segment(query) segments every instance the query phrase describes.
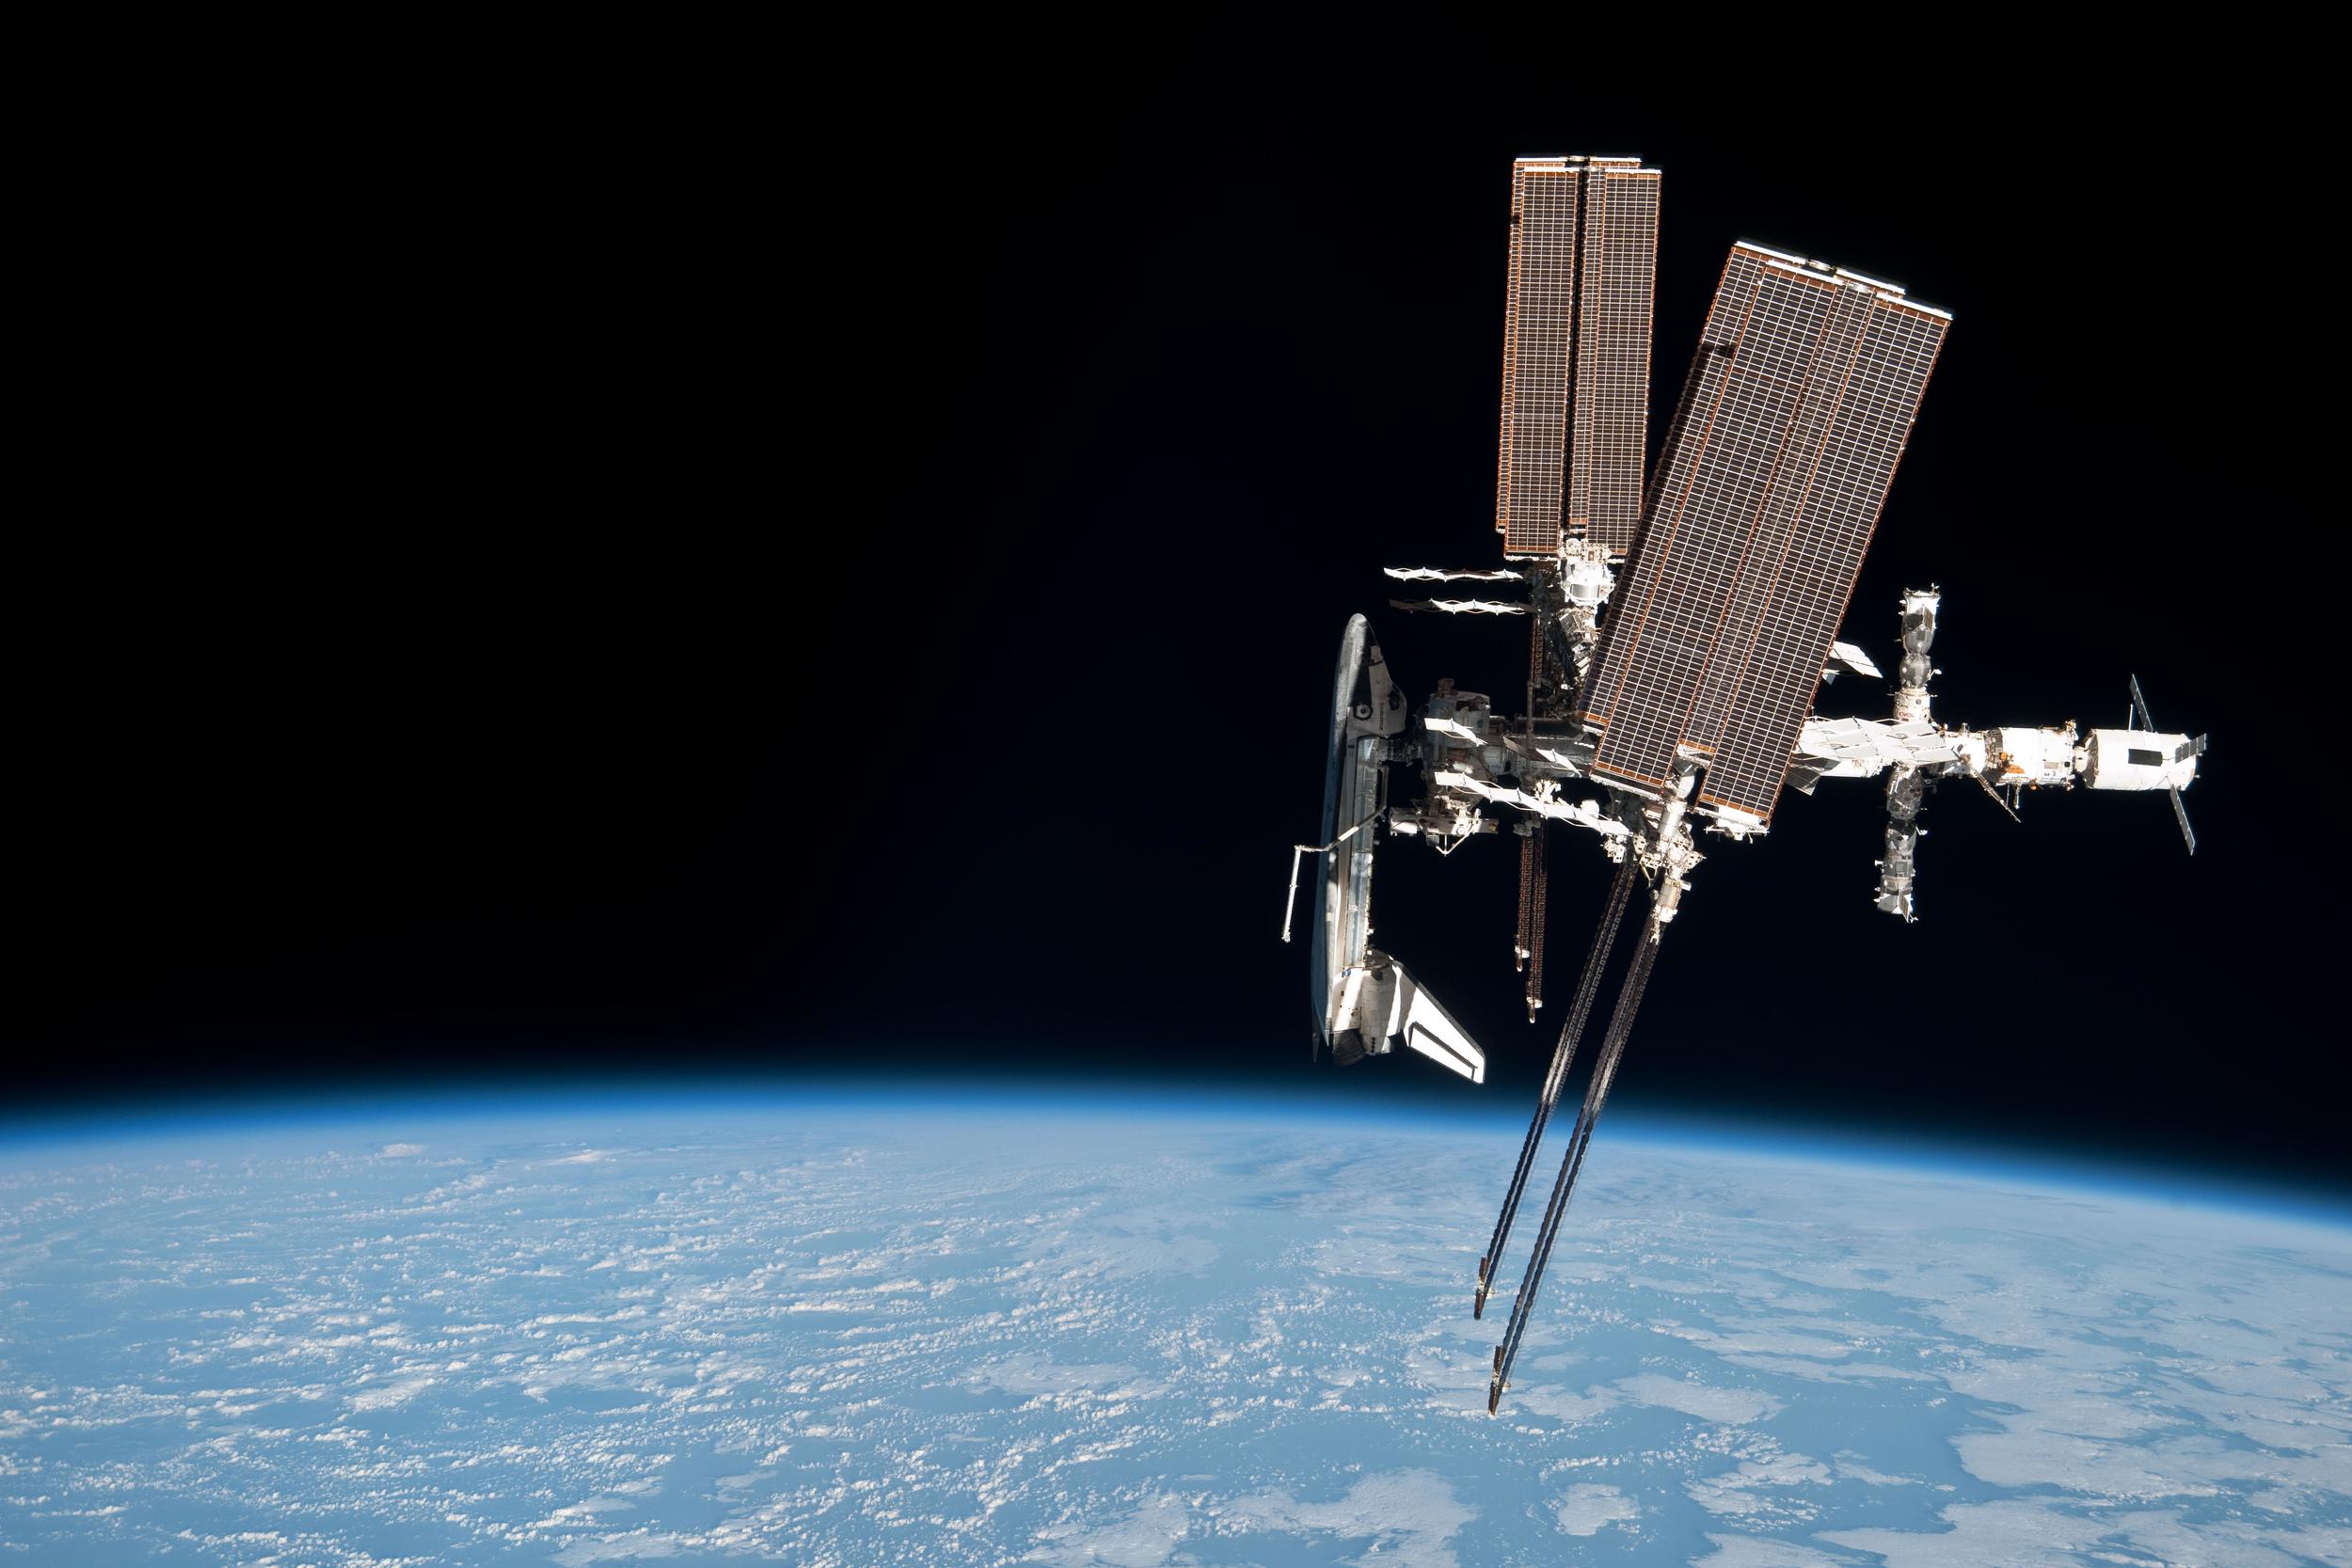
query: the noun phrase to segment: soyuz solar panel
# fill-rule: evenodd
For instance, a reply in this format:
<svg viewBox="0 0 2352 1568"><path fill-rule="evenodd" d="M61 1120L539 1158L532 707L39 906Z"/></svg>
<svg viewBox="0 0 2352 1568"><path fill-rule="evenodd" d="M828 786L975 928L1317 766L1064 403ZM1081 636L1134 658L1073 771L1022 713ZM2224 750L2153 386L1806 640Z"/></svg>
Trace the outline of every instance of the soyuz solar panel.
<svg viewBox="0 0 2352 1568"><path fill-rule="evenodd" d="M1508 555L1556 555L1565 538L1593 538L1621 557L1638 526L1645 441L1649 348L1660 173L1639 167L1637 159L1519 159L1514 166L1496 522Z"/></svg>
<svg viewBox="0 0 2352 1568"><path fill-rule="evenodd" d="M1743 244L1731 251L1645 507L1639 547L1617 594L1577 708L1598 734L1594 771L1659 789L1670 783L1679 748L1706 762L1698 804L1769 818L1948 321L1944 313L1906 301L1899 290Z"/></svg>

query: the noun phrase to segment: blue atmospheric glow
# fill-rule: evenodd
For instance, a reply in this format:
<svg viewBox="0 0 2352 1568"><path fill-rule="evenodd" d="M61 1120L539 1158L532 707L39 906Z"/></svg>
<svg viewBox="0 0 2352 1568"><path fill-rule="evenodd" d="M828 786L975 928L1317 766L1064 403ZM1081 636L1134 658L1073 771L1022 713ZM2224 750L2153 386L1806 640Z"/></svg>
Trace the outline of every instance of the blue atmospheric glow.
<svg viewBox="0 0 2352 1568"><path fill-rule="evenodd" d="M806 1082L765 1076L579 1082L521 1080L466 1085L191 1098L58 1110L0 1112L0 1168L54 1160L70 1148L141 1149L160 1139L291 1138L294 1143L334 1132L358 1139L418 1122L529 1122L552 1133L567 1124L647 1115L880 1115L893 1117L1089 1118L1288 1127L1312 1132L1359 1126L1402 1135L1508 1134L1507 1163L1525 1126L1527 1108L1490 1097L1434 1097L1424 1105L1387 1100L1339 1102L1314 1090L1233 1089L1184 1081L1146 1087L978 1078L961 1083L930 1077L911 1087L851 1077ZM2166 1206L2258 1212L2325 1226L2352 1226L2352 1193L2337 1188L2295 1189L2220 1168L2170 1164L2020 1143L1998 1147L1912 1132L1882 1132L1768 1116L1747 1118L1623 1109L1606 1116L1603 1135L1612 1143L1689 1149L1837 1168L1887 1168L2035 1188L2078 1190Z"/></svg>

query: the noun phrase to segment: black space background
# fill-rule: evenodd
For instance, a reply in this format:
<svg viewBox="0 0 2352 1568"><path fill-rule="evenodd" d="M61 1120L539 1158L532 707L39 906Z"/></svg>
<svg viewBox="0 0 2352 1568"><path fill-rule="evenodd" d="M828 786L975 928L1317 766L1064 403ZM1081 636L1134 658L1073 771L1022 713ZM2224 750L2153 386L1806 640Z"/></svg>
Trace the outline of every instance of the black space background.
<svg viewBox="0 0 2352 1568"><path fill-rule="evenodd" d="M1932 800L1915 927L1868 907L1882 812L1875 784L1788 798L1767 841L1716 846L1661 962L1620 1102L2147 1154L2201 1150L2272 1177L2345 1183L2336 892L2306 712L2342 700L2320 651L2342 611L2308 547L2341 524L2296 477L2328 432L2298 409L2308 332L2283 324L2317 215L2297 134L2260 112L2256 67L2201 61L2109 75L2070 59L1848 102L1852 136L1715 112L1669 78L1602 95L1518 52L1441 38L1391 51L1173 35L1112 73L1024 66L1021 40L950 38L918 81L880 72L817 118L673 79L659 98L571 91L524 111L478 86L422 128L230 109L190 145L149 147L126 171L135 245L90 247L104 310L53 401L65 482L22 515L15 577L19 1109L278 1089L726 1070L796 1077L1089 1076L1518 1105L1551 1037L1520 1022L1509 958L1514 857L1491 841L1445 862L1397 840L1380 866L1379 929L1490 1048L1494 1082L1475 1091L1413 1059L1311 1068L1300 951L1276 941L1289 845L1313 829L1331 658L1343 617L1366 608L1416 700L1438 676L1515 692L1522 629L1384 614L1383 563L1488 561L1509 159L1522 151L1634 151L1665 170L1653 407L1671 406L1726 245L1743 236L1901 281L1957 319L1846 626L1889 667L1898 591L1941 583L1938 712L1952 721L2119 723L2135 670L2162 722L2213 733L2189 861L2160 797L2032 799L2020 828L1958 787ZM1606 878L1588 843L1557 846L1552 968L1571 975ZM1882 712L1883 687L1841 680L1823 710ZM2259 214L2262 250L2186 241Z"/></svg>

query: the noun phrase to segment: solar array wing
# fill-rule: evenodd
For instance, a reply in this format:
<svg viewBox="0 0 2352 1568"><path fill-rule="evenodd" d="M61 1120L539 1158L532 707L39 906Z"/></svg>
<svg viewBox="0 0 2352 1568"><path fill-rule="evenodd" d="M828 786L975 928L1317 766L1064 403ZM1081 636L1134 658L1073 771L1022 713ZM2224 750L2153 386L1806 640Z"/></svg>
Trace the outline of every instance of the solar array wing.
<svg viewBox="0 0 2352 1568"><path fill-rule="evenodd" d="M1748 531L1795 389L1777 380L1756 379L1743 400L1746 418L1719 423L1719 413L1734 389L1732 367L1741 341L1750 331L1788 340L1807 334L1809 323L1755 317L1763 251L1734 247L1710 309L1647 508L1647 531L1615 595L1578 705L1581 717L1604 734L1595 768L1655 788L1667 784L1703 669L1745 548ZM1782 310L1813 303L1803 295L1770 300Z"/></svg>
<svg viewBox="0 0 2352 1568"><path fill-rule="evenodd" d="M1646 430L1647 383L1660 175L1633 159L1526 158L1514 163L1496 523L1507 555L1553 556L1565 537L1596 539L1622 556L1638 526Z"/></svg>
<svg viewBox="0 0 2352 1568"><path fill-rule="evenodd" d="M1598 735L1594 771L1655 788L1668 784L1678 748L1707 761L1699 804L1768 821L1949 318L1904 298L1899 289L1742 243L1730 253L1645 510L1641 546L1618 593L1577 709Z"/></svg>
<svg viewBox="0 0 2352 1568"><path fill-rule="evenodd" d="M1567 392L1573 319L1577 218L1581 203L1581 167L1564 160L1520 159L1514 165L1497 520L1507 555L1556 553L1561 538L1561 506L1566 447Z"/></svg>
<svg viewBox="0 0 2352 1568"><path fill-rule="evenodd" d="M1948 324L1948 317L1883 291L1868 293L1849 288L1825 356L1838 383L1833 395L1824 380L1818 396L1820 437L1816 445L1811 424L1800 427L1796 452L1807 461L1803 492L1788 504L1788 527L1764 536L1756 577L1769 562L1772 583L1759 592L1753 635L1720 663L1722 727L1698 801L1769 820L1847 606Z"/></svg>
<svg viewBox="0 0 2352 1568"><path fill-rule="evenodd" d="M1619 560L1628 552L1638 528L1645 465L1652 317L1660 186L1660 172L1627 165L1597 163L1586 178L1574 369L1572 436L1565 520L1567 536L1601 543Z"/></svg>

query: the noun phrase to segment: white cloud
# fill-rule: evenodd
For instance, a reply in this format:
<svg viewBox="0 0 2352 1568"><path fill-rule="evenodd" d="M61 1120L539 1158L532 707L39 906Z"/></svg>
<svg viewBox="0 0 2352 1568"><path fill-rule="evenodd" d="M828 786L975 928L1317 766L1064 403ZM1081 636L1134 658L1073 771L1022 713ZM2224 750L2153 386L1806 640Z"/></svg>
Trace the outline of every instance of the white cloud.
<svg viewBox="0 0 2352 1568"><path fill-rule="evenodd" d="M1132 1366L1121 1364L1061 1364L1041 1354L1026 1354L990 1362L975 1370L966 1380L968 1386L1022 1395L1046 1395L1060 1398L1114 1400L1147 1397L1166 1392L1168 1386Z"/></svg>
<svg viewBox="0 0 2352 1568"><path fill-rule="evenodd" d="M1025 1560L1043 1561L1063 1568L1157 1568L1168 1561L1188 1530L1187 1512L1182 1500L1170 1495L1151 1498L1120 1520L1091 1528L1076 1526L1050 1527L1039 1532L1039 1544Z"/></svg>
<svg viewBox="0 0 2352 1568"><path fill-rule="evenodd" d="M399 1405L414 1398L435 1383L437 1379L427 1374L399 1380L362 1390L350 1398L349 1404L354 1411L369 1411Z"/></svg>
<svg viewBox="0 0 2352 1568"><path fill-rule="evenodd" d="M1379 1568L1458 1568L1458 1559L1447 1543L1479 1511L1455 1499L1451 1486L1433 1471L1415 1469L1368 1476L1357 1481L1344 1497L1328 1503L1301 1502L1284 1494L1266 1492L1237 1500L1223 1517L1246 1526L1301 1532L1326 1532L1347 1540L1370 1538L1372 1550L1351 1561Z"/></svg>
<svg viewBox="0 0 2352 1568"><path fill-rule="evenodd" d="M555 1510L547 1516L531 1524L527 1528L545 1529L580 1525L594 1524L600 1513L630 1512L640 1506L624 1497L612 1496L596 1496Z"/></svg>
<svg viewBox="0 0 2352 1568"><path fill-rule="evenodd" d="M552 1555L552 1560L567 1568L606 1561L668 1559L695 1544L674 1533L641 1531L579 1543Z"/></svg>
<svg viewBox="0 0 2352 1568"><path fill-rule="evenodd" d="M1777 1414L1783 1407L1781 1401L1756 1390L1715 1387L1699 1383L1652 1373L1617 1380L1614 1386L1632 1402L1674 1409L1705 1420L1736 1425L1757 1421Z"/></svg>
<svg viewBox="0 0 2352 1568"><path fill-rule="evenodd" d="M1690 1568L1850 1568L1851 1559L1836 1557L1798 1544L1753 1537L1734 1537L1710 1533L1706 1538L1716 1548L1705 1557L1691 1560Z"/></svg>
<svg viewBox="0 0 2352 1568"><path fill-rule="evenodd" d="M1826 1484L1833 1479L1829 1468L1818 1461L1803 1455L1780 1451L1774 1446L1756 1458L1746 1459L1732 1472L1693 1479L1685 1487L1687 1494L1703 1508L1718 1515L1811 1518L1810 1505L1786 1495L1786 1489L1798 1486Z"/></svg>
<svg viewBox="0 0 2352 1568"><path fill-rule="evenodd" d="M2008 1568L2078 1568L2086 1557L2124 1565L2194 1563L2202 1568L2292 1568L2312 1559L2306 1536L2263 1522L2226 1520L2192 1525L2171 1511L2101 1512L2087 1518L2059 1504L2007 1499L1980 1505L1954 1505L1942 1512L1947 1530L1919 1532L1882 1528L1825 1531L1820 1539L1882 1556L1887 1568L1979 1568L1990 1562Z"/></svg>
<svg viewBox="0 0 2352 1568"><path fill-rule="evenodd" d="M1572 1487L1557 1506L1554 1516L1561 1530L1572 1536L1587 1537L1613 1524L1624 1524L1639 1517L1641 1511L1637 1504L1615 1487L1603 1484L1581 1484Z"/></svg>

